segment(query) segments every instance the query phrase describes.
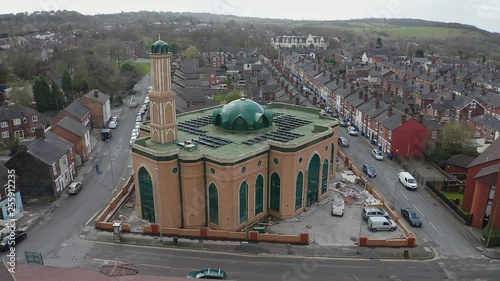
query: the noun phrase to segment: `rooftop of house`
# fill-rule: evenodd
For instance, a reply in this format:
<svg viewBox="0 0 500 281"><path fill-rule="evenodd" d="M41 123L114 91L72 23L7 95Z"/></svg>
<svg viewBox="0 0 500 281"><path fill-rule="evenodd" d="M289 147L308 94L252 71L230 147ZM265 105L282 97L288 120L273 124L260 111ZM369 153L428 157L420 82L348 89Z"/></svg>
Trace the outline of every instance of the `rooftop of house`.
<svg viewBox="0 0 500 281"><path fill-rule="evenodd" d="M493 161L500 160L500 138L498 138L481 153L468 167L472 167L487 163Z"/></svg>
<svg viewBox="0 0 500 281"><path fill-rule="evenodd" d="M45 137L47 142L52 144L56 146L64 149L67 150L71 149L74 145L70 142L63 138L49 131L45 133Z"/></svg>
<svg viewBox="0 0 500 281"><path fill-rule="evenodd" d="M446 164L458 167L466 168L473 162L476 157L467 155L460 154L458 155L454 155L449 158L445 161L445 165Z"/></svg>
<svg viewBox="0 0 500 281"><path fill-rule="evenodd" d="M1 107L0 108L0 122L3 121L9 121L15 119L24 117L35 116L35 114L38 118L38 122L40 122L45 125L47 124L47 120L42 114L31 108L18 104L12 104L8 105L6 104Z"/></svg>
<svg viewBox="0 0 500 281"><path fill-rule="evenodd" d="M319 115L321 110L282 103L270 103L261 109L252 102L252 110L247 111L240 108L234 112L223 117L234 121L234 124L244 124L243 120L248 120L248 125L258 121L254 118L267 114L269 109L272 113L272 121L269 127L251 130L235 131L216 127L213 122L218 119L213 115L225 108L220 106L194 111L189 113L177 115L178 129L178 136L177 143L163 144L153 143L149 137L137 140L134 147L142 147L162 153L166 153L180 148L179 143L194 142L198 141L197 149L191 150L181 149L179 154L189 156L203 155L228 160L238 158L253 154L257 151L262 151L268 149L270 144L276 143L282 146L295 146L307 143L315 139L318 133L327 132L329 128L337 124L337 120ZM250 104L250 100L244 102Z"/></svg>
<svg viewBox="0 0 500 281"><path fill-rule="evenodd" d="M498 118L496 118L491 115L487 114L482 114L484 115L476 116L471 118L470 121L498 131L500 131L500 117Z"/></svg>
<svg viewBox="0 0 500 281"><path fill-rule="evenodd" d="M83 118L84 116L90 112L90 109L81 103L77 100L69 104L64 110L70 113L79 118Z"/></svg>
<svg viewBox="0 0 500 281"><path fill-rule="evenodd" d="M110 97L108 95L98 91L99 90L91 90L91 91L84 95L82 98L84 97L98 102L102 104L104 104L108 101Z"/></svg>
<svg viewBox="0 0 500 281"><path fill-rule="evenodd" d="M75 135L79 136L80 137L84 137L86 133L87 133L89 129L85 126L71 118L66 116L56 124L53 126L59 126Z"/></svg>
<svg viewBox="0 0 500 281"><path fill-rule="evenodd" d="M34 157L47 164L48 165L52 165L64 155L67 153L67 150L62 147L57 146L57 145L49 140L39 138L31 143L28 147L28 153Z"/></svg>

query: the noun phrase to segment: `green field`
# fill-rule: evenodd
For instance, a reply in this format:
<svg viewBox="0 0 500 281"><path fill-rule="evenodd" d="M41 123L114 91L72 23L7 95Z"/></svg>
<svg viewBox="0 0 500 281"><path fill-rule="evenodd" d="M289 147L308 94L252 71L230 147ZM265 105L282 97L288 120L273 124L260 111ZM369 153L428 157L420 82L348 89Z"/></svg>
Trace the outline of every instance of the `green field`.
<svg viewBox="0 0 500 281"><path fill-rule="evenodd" d="M445 196L446 197L451 200L453 200L457 198L461 199L460 200L460 203L462 203L463 199L463 193L453 192L443 192L445 191L442 192Z"/></svg>
<svg viewBox="0 0 500 281"><path fill-rule="evenodd" d="M393 39L412 38L426 39L435 38L447 38L466 37L473 38L471 37L481 38L482 34L476 31L471 31L458 28L437 27L429 26L399 26L383 24L376 24L378 23L367 25L366 23L358 22L349 23L353 27L342 27L341 29L348 31L353 31L359 33L365 33L372 36L377 35L387 36Z"/></svg>
<svg viewBox="0 0 500 281"><path fill-rule="evenodd" d="M138 72L139 72L141 76L143 76L151 72L151 67L150 62L132 62L132 63L136 68Z"/></svg>

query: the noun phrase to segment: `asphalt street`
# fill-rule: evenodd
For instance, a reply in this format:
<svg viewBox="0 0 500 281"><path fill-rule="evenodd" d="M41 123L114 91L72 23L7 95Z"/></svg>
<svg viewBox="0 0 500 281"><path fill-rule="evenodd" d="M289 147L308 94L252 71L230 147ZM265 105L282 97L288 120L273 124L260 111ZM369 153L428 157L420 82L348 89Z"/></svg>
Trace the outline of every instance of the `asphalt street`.
<svg viewBox="0 0 500 281"><path fill-rule="evenodd" d="M431 200L421 194L426 192L420 184L417 191L410 191L405 189L398 179L398 174L400 171L396 165L386 158L382 161L375 160L371 155L371 150L376 147L371 145L361 136L348 136L346 128L340 128L340 136L346 137L349 141L350 148L341 148L343 152L347 155L357 168L361 171L363 164L371 164L376 170L378 176L369 179L369 183L374 186L375 190L385 198L387 204L395 209L398 214L400 214L400 209L410 207L418 212L423 222L422 228L410 227L417 237L426 239L437 251L441 258L459 259L478 258L483 257L442 214L448 211L433 199Z"/></svg>
<svg viewBox="0 0 500 281"><path fill-rule="evenodd" d="M93 163L84 170L78 173L89 173L83 182L83 188L78 195L68 197L53 213L45 217L37 224L27 231L28 239L19 244L16 249L18 259L24 260L24 251L40 252L44 259L48 259L61 248L67 245L66 240L77 233L85 224L93 224L93 219L97 214L111 199L113 190L112 179L116 190L125 180L123 173L129 164L130 152L130 146L129 142L137 113L140 107L131 109L125 104L121 112L118 126L113 131L113 136L110 142L103 143L98 135L93 135L94 138L99 138L98 145L103 147L100 153L94 151L92 159L87 160ZM139 82L139 91L135 96L140 98L141 102L145 99L150 81L149 74ZM96 174L94 166L95 163L99 163L103 174ZM1 254L0 258L4 258L6 254Z"/></svg>

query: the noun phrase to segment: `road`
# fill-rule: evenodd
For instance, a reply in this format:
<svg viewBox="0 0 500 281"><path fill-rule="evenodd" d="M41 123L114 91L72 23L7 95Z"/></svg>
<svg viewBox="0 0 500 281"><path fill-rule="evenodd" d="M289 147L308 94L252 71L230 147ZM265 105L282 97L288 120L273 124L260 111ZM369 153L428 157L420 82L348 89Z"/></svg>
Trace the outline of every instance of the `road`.
<svg viewBox="0 0 500 281"><path fill-rule="evenodd" d="M79 194L68 198L52 213L27 231L28 239L19 244L16 248L17 253L28 251L40 252L45 259L56 253L62 247L66 245L66 240L77 233L85 224L93 224L92 218L112 199L112 179L116 189L125 181L123 173L129 164L130 152L130 146L129 142L132 130L135 125L135 118L139 108L131 109L125 105L121 112L119 124L113 131L113 136L110 142L103 143L99 140L102 149L101 153L94 151L92 155L91 164L84 171L80 170L79 173L89 173L83 182L83 188ZM150 75L139 81L140 91L135 96L140 97L142 103L147 94L147 89L150 83ZM94 163L99 163L103 173L97 175L94 168ZM6 257L3 253L0 258Z"/></svg>
<svg viewBox="0 0 500 281"><path fill-rule="evenodd" d="M371 155L371 149L376 147L371 145L362 136L348 136L346 128L340 128L340 136L346 137L349 141L350 148L340 148L361 172L362 164L370 164L376 169L377 173L376 178L369 178L369 183L375 186L375 190L383 196L388 204L399 213L401 208L411 207L418 212L424 225L420 228L411 228L418 238L425 238L437 251L441 258L452 259L456 259L481 258L481 254L469 243L443 215L443 212L449 212L432 198L432 200L422 194L426 192L421 185L416 191L409 191L405 189L399 181L398 174L400 171L394 163L387 163L391 160L376 161Z"/></svg>
<svg viewBox="0 0 500 281"><path fill-rule="evenodd" d="M105 263L113 261L134 263L138 268L139 274L165 276L184 277L188 271L204 268L220 268L225 270L230 280L249 281L296 281L351 280L355 281L370 280L392 280L407 281L430 280L458 280L462 281L473 280L496 280L500 274L500 260L447 260L413 261L347 260L293 257L251 256L210 252L204 252L144 246L124 245L120 244L93 242L76 239L71 239L67 248L57 255L58 260L48 262L55 265L67 267L72 267L71 251L78 252L77 261L77 267L97 270Z"/></svg>

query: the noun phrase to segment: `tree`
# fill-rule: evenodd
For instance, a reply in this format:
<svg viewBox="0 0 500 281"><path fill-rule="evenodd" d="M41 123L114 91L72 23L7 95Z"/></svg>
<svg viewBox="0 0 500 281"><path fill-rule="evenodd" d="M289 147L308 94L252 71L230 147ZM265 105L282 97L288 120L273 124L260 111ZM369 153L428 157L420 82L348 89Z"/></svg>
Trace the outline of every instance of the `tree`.
<svg viewBox="0 0 500 281"><path fill-rule="evenodd" d="M237 92L231 92L233 93L229 93L226 97L225 100L226 104L231 102L232 101L236 100L241 98L240 94Z"/></svg>
<svg viewBox="0 0 500 281"><path fill-rule="evenodd" d="M383 47L381 38L379 37L378 36L376 43L376 48L382 48Z"/></svg>
<svg viewBox="0 0 500 281"><path fill-rule="evenodd" d="M421 49L417 49L415 52L415 57L418 57L423 58L424 56L424 51Z"/></svg>
<svg viewBox="0 0 500 281"><path fill-rule="evenodd" d="M414 57L415 54L414 45L413 43L408 43L407 48L407 56L410 57Z"/></svg>
<svg viewBox="0 0 500 281"><path fill-rule="evenodd" d="M8 80L8 71L7 67L3 64L0 64L0 84L6 84Z"/></svg>
<svg viewBox="0 0 500 281"><path fill-rule="evenodd" d="M136 83L140 80L140 76L138 72L136 67L132 64L128 62L124 62L120 67L120 73L121 77L122 85L124 85L126 90L132 89Z"/></svg>
<svg viewBox="0 0 500 281"><path fill-rule="evenodd" d="M51 81L50 89L51 103L51 108L52 110L56 110L63 109L65 106L66 102L65 97L61 90L56 84L54 81Z"/></svg>
<svg viewBox="0 0 500 281"><path fill-rule="evenodd" d="M227 71L228 67L226 66L228 65L222 64L220 67L221 70L226 71Z"/></svg>
<svg viewBox="0 0 500 281"><path fill-rule="evenodd" d="M33 54L33 53L26 49L20 48L14 54L11 58L11 66L12 64L14 74L18 77L25 80L32 80L33 76L37 74L38 70L38 65L37 60Z"/></svg>
<svg viewBox="0 0 500 281"><path fill-rule="evenodd" d="M482 58L482 63L486 63L487 59L485 54ZM1 85L1 81L0 83Z"/></svg>
<svg viewBox="0 0 500 281"><path fill-rule="evenodd" d="M444 162L446 160L453 155L462 154L473 156L477 156L477 150L473 145L471 139L472 135L472 131L470 127L464 122L447 122L443 127L443 136L440 143L431 156L436 163L441 166Z"/></svg>
<svg viewBox="0 0 500 281"><path fill-rule="evenodd" d="M195 46L191 45L183 52L183 54L186 58L190 60L197 59L199 54L199 52L197 48Z"/></svg>
<svg viewBox="0 0 500 281"><path fill-rule="evenodd" d="M11 99L14 103L23 105L29 107L33 106L32 101L33 103L33 98L31 94L30 95L30 90L29 85L23 85L25 86L21 86L13 87L11 94Z"/></svg>
<svg viewBox="0 0 500 281"><path fill-rule="evenodd" d="M52 109L51 104L51 91L49 85L43 76L35 76L33 82L33 91L34 99L36 103L36 108L39 112L43 112L48 111Z"/></svg>
<svg viewBox="0 0 500 281"><path fill-rule="evenodd" d="M72 81L71 76L67 70L65 70L62 76L61 87L61 88L64 93L64 94L66 97L67 102L70 103L74 100L73 93Z"/></svg>

